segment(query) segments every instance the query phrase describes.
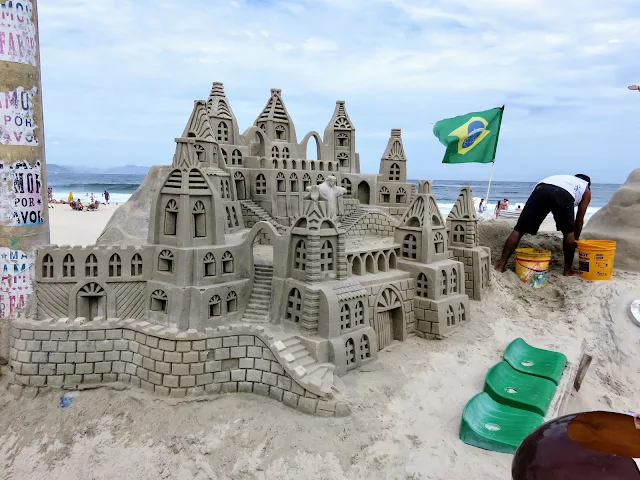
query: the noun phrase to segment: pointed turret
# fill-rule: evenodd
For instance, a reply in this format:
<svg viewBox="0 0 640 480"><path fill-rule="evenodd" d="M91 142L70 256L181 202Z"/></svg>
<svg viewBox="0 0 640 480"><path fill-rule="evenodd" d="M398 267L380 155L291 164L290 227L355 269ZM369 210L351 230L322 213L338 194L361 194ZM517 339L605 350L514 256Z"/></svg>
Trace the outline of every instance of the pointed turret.
<svg viewBox="0 0 640 480"><path fill-rule="evenodd" d="M402 141L400 129L392 129L389 141L381 159L379 172L383 177L383 181L399 182L406 183L407 176L406 173L406 157Z"/></svg>
<svg viewBox="0 0 640 480"><path fill-rule="evenodd" d="M472 188L469 186L463 186L459 195L450 213L447 218L447 226L449 230L449 244L453 247L465 247L472 248L477 246L477 234L476 236L478 218L475 211L472 194Z"/></svg>
<svg viewBox="0 0 640 480"><path fill-rule="evenodd" d="M237 121L225 94L222 82L214 82L211 91L210 95L206 103L214 138L220 144L239 144L239 133Z"/></svg>
<svg viewBox="0 0 640 480"><path fill-rule="evenodd" d="M359 160L358 156L355 152L355 129L352 122L347 113L344 100L337 100L334 112L324 132L323 144L333 148L334 154L334 159L339 162L339 170L352 173L359 173Z"/></svg>
<svg viewBox="0 0 640 480"><path fill-rule="evenodd" d="M270 140L288 143L297 143L297 141L294 124L289 115L282 99L280 89L271 89L271 95L265 107L255 121L254 125L262 129Z"/></svg>

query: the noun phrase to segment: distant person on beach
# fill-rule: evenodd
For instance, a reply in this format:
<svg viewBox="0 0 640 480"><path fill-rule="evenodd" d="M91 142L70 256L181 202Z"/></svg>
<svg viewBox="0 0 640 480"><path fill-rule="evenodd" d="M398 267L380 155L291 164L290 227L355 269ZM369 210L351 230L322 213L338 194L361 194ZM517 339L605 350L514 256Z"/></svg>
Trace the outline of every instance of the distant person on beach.
<svg viewBox="0 0 640 480"><path fill-rule="evenodd" d="M106 189L103 194L105 199L105 201L107 204L109 203L110 195L108 191Z"/></svg>
<svg viewBox="0 0 640 480"><path fill-rule="evenodd" d="M590 178L582 173L574 175L557 175L545 178L538 183L528 199L516 225L513 231L505 243L502 255L495 268L499 272L505 271L507 261L516 249L521 238L525 234L536 235L542 223L550 212L552 213L556 223L557 230L563 232L564 275L568 276L575 273L572 267L576 246L576 242L580 236L584 222L584 217L591 199ZM574 220L574 206L579 207Z"/></svg>
<svg viewBox="0 0 640 480"><path fill-rule="evenodd" d="M501 209L502 209L502 202L499 200L497 203L495 210L495 215L496 219L499 217Z"/></svg>
<svg viewBox="0 0 640 480"><path fill-rule="evenodd" d="M483 213L486 211L486 204L485 206L484 201L483 197L480 201L478 209L478 213L482 214Z"/></svg>
<svg viewBox="0 0 640 480"><path fill-rule="evenodd" d="M522 210L521 204L520 206L518 203L516 210L517 212L521 212Z"/></svg>
<svg viewBox="0 0 640 480"><path fill-rule="evenodd" d="M51 202L53 199L53 192L51 187L48 187L48 202Z"/></svg>
<svg viewBox="0 0 640 480"><path fill-rule="evenodd" d="M509 204L509 200L506 198L504 198L502 204L502 209L504 210L508 210Z"/></svg>

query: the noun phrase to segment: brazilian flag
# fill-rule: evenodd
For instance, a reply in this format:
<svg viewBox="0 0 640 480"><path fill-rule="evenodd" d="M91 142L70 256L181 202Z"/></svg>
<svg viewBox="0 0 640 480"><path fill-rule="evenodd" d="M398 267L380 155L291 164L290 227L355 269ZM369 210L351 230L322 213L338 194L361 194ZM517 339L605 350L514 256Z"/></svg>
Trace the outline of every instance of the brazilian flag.
<svg viewBox="0 0 640 480"><path fill-rule="evenodd" d="M494 161L503 113L504 106L484 111L469 113L465 115L438 121L432 130L441 143L447 147L443 162L452 164L465 163L490 163Z"/></svg>

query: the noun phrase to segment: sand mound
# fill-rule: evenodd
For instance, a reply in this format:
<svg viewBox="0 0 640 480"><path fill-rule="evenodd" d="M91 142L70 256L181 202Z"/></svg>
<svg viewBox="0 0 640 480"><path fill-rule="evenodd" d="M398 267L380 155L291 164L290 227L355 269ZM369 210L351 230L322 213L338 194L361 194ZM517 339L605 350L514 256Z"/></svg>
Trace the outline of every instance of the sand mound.
<svg viewBox="0 0 640 480"><path fill-rule="evenodd" d="M613 240L617 242L617 247L615 259L615 267L626 270L640 271L640 168L634 170L623 185L615 192L607 204L592 216L584 230L584 238L590 239Z"/></svg>
<svg viewBox="0 0 640 480"><path fill-rule="evenodd" d="M156 191L161 187L172 166L167 165L155 165L150 168L148 173L141 184L128 201L118 208L107 224L104 230L96 242L97 245L141 245L146 243L148 234L150 208Z"/></svg>
<svg viewBox="0 0 640 480"><path fill-rule="evenodd" d="M488 221L479 223L478 228L480 245L486 246L491 249L492 261L494 263L500 258L505 242L512 231L515 224L514 222L498 221ZM540 233L536 236L524 235L519 244L518 248L531 248L542 249L551 251L552 260L551 269L553 269L555 265L558 269L562 268L563 257L562 244L562 238L560 234L548 233ZM507 268L513 270L515 267L515 255L513 255L507 264Z"/></svg>

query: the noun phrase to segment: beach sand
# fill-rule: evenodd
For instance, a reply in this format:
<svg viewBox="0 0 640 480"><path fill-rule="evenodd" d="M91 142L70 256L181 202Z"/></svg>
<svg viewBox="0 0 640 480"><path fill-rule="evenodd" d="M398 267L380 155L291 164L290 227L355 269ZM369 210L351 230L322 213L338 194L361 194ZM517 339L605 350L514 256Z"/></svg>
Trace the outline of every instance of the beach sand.
<svg viewBox="0 0 640 480"><path fill-rule="evenodd" d="M511 455L489 452L463 444L458 437L462 409L468 400L483 389L484 377L509 342L518 336L539 347L562 351L573 359L584 339L595 358L580 392L572 394L569 411L640 409L639 329L630 321L624 309L633 298L640 298L640 275L617 271L612 282L585 282L577 277L561 277L561 239L555 234L523 238L523 246L548 247L556 260L551 267L549 286L536 291L523 285L512 271L501 275L492 271L492 284L484 302L471 302L471 321L446 340L430 340L413 337L404 342L396 342L380 353L377 361L342 377L345 387L339 398L349 403L353 414L346 418L320 418L304 415L270 399L248 394L231 394L184 401L155 397L139 389L96 388L79 392L69 408L59 408L60 391L52 391L32 400L15 400L5 392L6 376L0 379L0 477L11 479L256 479L363 479L503 480L510 478ZM96 238L107 219L102 213L69 212L52 209L52 241L69 244L88 243ZM512 226L507 222L482 222L480 242L493 248L494 260Z"/></svg>
<svg viewBox="0 0 640 480"><path fill-rule="evenodd" d="M119 205L114 203L109 204L101 204L97 210L93 211L78 211L71 209L70 205L62 204L53 204L49 210L50 220L51 243L59 245L80 245L82 246L95 244L96 240Z"/></svg>

